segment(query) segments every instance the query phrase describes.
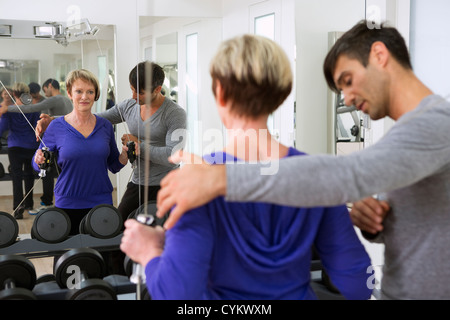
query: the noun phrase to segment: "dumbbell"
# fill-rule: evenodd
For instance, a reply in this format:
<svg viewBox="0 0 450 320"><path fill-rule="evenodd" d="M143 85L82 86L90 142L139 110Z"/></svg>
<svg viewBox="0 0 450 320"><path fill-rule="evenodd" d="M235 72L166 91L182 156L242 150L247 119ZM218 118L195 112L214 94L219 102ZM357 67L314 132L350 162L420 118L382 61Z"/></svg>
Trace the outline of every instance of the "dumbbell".
<svg viewBox="0 0 450 320"><path fill-rule="evenodd" d="M125 273L128 278L132 278L134 269L136 266L135 262L132 260L127 256L125 256L124 263L124 267ZM137 300L151 300L151 297L149 293L146 285L143 286L138 286L138 288L136 288L140 290L140 299Z"/></svg>
<svg viewBox="0 0 450 320"><path fill-rule="evenodd" d="M156 201L152 200L143 204L130 214L127 218L130 219L134 219L143 224L150 226L163 226L168 217L169 212L165 214L163 218L158 218L156 215L157 209L156 205ZM141 285L145 276L144 277L142 266L133 262L129 257L125 257L124 264L124 268L129 276L131 282L136 283L137 287L137 300L150 299L150 296L145 285L141 289Z"/></svg>
<svg viewBox="0 0 450 320"><path fill-rule="evenodd" d="M163 226L168 217L169 213L165 214L162 218L157 217L156 214L157 211L156 200L151 200L141 205L135 210L130 213L127 218L128 219L134 219L136 220L138 215L142 214L150 216L154 216L153 217L155 221L154 224L156 225Z"/></svg>
<svg viewBox="0 0 450 320"><path fill-rule="evenodd" d="M117 208L111 205L107 204L101 204L91 209L87 215L81 220L79 227L79 232L82 234L88 234L96 238L105 239L113 238L121 233L123 226L123 221L122 217Z"/></svg>
<svg viewBox="0 0 450 320"><path fill-rule="evenodd" d="M128 150L127 155L130 163L135 167L134 161L135 161L137 156L136 153L136 149L135 142L133 141L128 141L127 144Z"/></svg>
<svg viewBox="0 0 450 320"><path fill-rule="evenodd" d="M43 283L47 283L52 281L56 281L56 278L54 274L44 274L40 276L36 279L36 280L35 284L37 285Z"/></svg>
<svg viewBox="0 0 450 320"><path fill-rule="evenodd" d="M35 239L47 243L59 243L67 239L69 235L71 228L71 222L69 217L63 210L56 208L48 208L39 212L39 213L34 219L30 234L32 239Z"/></svg>
<svg viewBox="0 0 450 320"><path fill-rule="evenodd" d="M37 300L35 294L31 291L34 287L36 282L36 273L34 265L29 260L22 256L12 255L2 255L0 258L0 300Z"/></svg>
<svg viewBox="0 0 450 320"><path fill-rule="evenodd" d="M68 251L61 256L57 261L55 265L55 275L56 281L61 288L66 288L70 289L66 297L69 300L117 300L117 294L111 284L102 279L106 274L106 265L100 253L92 248L77 248Z"/></svg>
<svg viewBox="0 0 450 320"><path fill-rule="evenodd" d="M4 212L0 212L0 248L8 247L16 242L18 236L19 228L18 224L15 218L11 214Z"/></svg>

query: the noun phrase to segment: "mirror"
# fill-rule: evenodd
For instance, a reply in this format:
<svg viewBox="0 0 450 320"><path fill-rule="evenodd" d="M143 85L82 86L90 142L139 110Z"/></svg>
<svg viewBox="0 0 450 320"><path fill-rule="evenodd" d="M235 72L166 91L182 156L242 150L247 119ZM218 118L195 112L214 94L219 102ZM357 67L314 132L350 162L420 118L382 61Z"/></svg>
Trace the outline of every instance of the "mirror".
<svg viewBox="0 0 450 320"><path fill-rule="evenodd" d="M169 88L170 92L166 92L166 96L176 101L187 112L187 129L186 150L201 155L211 148L222 149L226 135L216 108L216 103L212 91L212 82L209 72L210 62L222 40L222 18L218 17L178 16L139 16L140 60L153 60L162 66L166 74L165 87ZM210 136L214 134L214 140Z"/></svg>
<svg viewBox="0 0 450 320"><path fill-rule="evenodd" d="M176 102L178 101L178 41L177 32L172 33L156 38L156 49L155 62L160 65L163 69L165 73L166 78L163 87L163 94L168 98Z"/></svg>
<svg viewBox="0 0 450 320"><path fill-rule="evenodd" d="M72 27L66 32L64 39L58 30L56 34L53 29L57 23L49 24L41 21L9 20L0 20L0 25L12 25L11 34L7 36L0 36L0 45L1 49L0 56L0 80L7 86L11 86L16 82L23 82L27 84L35 82L41 85L49 78L55 79L59 82L62 94L67 96L65 82L68 72L74 69L83 68L90 70L99 78L101 95L93 108L93 113L105 110L114 104L116 95L115 46L115 38L116 30L114 25L91 24L86 20L81 20L80 25ZM6 142L2 143L0 154L0 162L3 166L6 174L0 181L0 195L12 196L11 179L9 172L9 162ZM35 196L34 204L36 208L40 207L39 197L42 193L42 183L36 181L33 192ZM20 220L20 233L29 233L31 229L30 219ZM8 202L5 206L8 212L12 212L12 201L8 197ZM41 26L41 29L32 31L34 26ZM113 187L116 185L116 179L112 178ZM36 33L40 35L37 39Z"/></svg>
<svg viewBox="0 0 450 320"><path fill-rule="evenodd" d="M39 71L39 60L26 60L6 59L2 59L0 62L0 79L4 84L6 86L12 86L14 83L19 82L29 83L38 81Z"/></svg>
<svg viewBox="0 0 450 320"><path fill-rule="evenodd" d="M43 36L44 28L40 32L41 36L37 38L32 34L17 33L17 38L14 33L9 37L0 37L0 44L2 51L0 58L0 79L6 86L10 86L15 82L23 82L27 84L31 82L43 83L50 78L56 79L60 84L62 94L67 95L65 89L65 78L69 71L80 68L84 68L90 70L98 77L101 88L101 96L94 106L94 112L98 112L106 109L110 100L114 101L115 93L115 52L114 47L115 27L111 25L94 25L89 23L89 27L78 28L70 28L68 32L69 36L64 40ZM30 30L32 25L46 25L38 21L0 20L0 24L11 24L14 30L21 30L25 29Z"/></svg>

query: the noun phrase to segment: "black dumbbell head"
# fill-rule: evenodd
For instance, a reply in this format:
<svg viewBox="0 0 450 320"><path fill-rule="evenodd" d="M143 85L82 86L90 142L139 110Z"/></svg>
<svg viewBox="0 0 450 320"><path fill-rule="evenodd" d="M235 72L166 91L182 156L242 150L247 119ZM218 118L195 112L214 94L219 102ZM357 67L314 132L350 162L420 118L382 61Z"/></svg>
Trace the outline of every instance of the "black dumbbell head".
<svg viewBox="0 0 450 320"><path fill-rule="evenodd" d="M96 279L94 278L102 279L106 274L106 266L102 256L99 252L91 248L76 248L64 253L57 261L55 265L55 275L56 281L61 288L67 288L69 283L73 283L80 280L81 274L76 274L76 269L88 279Z"/></svg>
<svg viewBox="0 0 450 320"><path fill-rule="evenodd" d="M106 281L102 279L88 279L81 282L79 289L69 290L66 296L66 300L117 300L117 294L111 284Z"/></svg>
<svg viewBox="0 0 450 320"><path fill-rule="evenodd" d="M18 224L16 220L11 214L4 212L0 212L0 248L8 247L17 241L18 234L19 228Z"/></svg>
<svg viewBox="0 0 450 320"><path fill-rule="evenodd" d="M33 222L32 229L31 233L32 237L42 242L51 243L59 243L67 239L69 235L71 228L71 223L70 219L66 213L62 210L57 208L47 208L39 213L36 217Z"/></svg>
<svg viewBox="0 0 450 320"><path fill-rule="evenodd" d="M105 239L112 238L120 234L123 228L123 221L122 217L117 208L111 205L105 204L101 204L91 209L87 215L83 227L85 232L96 238Z"/></svg>
<svg viewBox="0 0 450 320"><path fill-rule="evenodd" d="M2 255L0 258L0 300L36 300L35 295L30 291L34 288L36 281L36 274L34 266L29 260L24 257L15 255Z"/></svg>

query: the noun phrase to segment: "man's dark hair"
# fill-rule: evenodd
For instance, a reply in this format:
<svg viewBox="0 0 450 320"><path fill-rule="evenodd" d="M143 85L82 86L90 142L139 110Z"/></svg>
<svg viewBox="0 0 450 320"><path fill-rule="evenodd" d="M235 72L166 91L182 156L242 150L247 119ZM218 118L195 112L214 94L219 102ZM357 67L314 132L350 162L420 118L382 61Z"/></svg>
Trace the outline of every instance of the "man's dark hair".
<svg viewBox="0 0 450 320"><path fill-rule="evenodd" d="M52 87L58 90L60 89L60 86L58 81L54 79L51 79L51 78L47 80L43 83L42 87L46 88L50 83L52 86Z"/></svg>
<svg viewBox="0 0 450 320"><path fill-rule="evenodd" d="M30 94L36 94L40 92L41 90L41 88L39 84L34 82L30 82L32 83L29 83Z"/></svg>
<svg viewBox="0 0 450 320"><path fill-rule="evenodd" d="M370 53L373 43L378 41L383 42L391 54L404 68L412 70L412 66L408 50L404 39L396 28L386 26L383 23L380 28L375 28L370 21L362 20L351 29L342 35L336 42L327 55L323 67L325 76L327 83L332 91L339 92L334 81L333 76L338 58L343 55L349 58L356 59L365 67L367 67Z"/></svg>
<svg viewBox="0 0 450 320"><path fill-rule="evenodd" d="M153 62L146 61L140 63L130 72L129 76L129 80L130 84L139 94L148 88L146 87L150 84L151 86L151 93L158 87L163 85L165 77L165 73L161 67ZM148 81L152 81L150 83Z"/></svg>

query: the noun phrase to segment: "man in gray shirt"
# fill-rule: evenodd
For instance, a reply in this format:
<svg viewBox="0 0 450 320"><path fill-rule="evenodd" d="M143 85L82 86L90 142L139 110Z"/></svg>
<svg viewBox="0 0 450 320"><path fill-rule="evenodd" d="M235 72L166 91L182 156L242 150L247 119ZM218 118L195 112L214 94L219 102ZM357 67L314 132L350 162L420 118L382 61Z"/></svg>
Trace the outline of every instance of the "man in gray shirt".
<svg viewBox="0 0 450 320"><path fill-rule="evenodd" d="M383 216L362 219L361 212L352 216L353 223L363 230L369 225L380 233L373 235L374 240L385 244L385 261L381 286L381 299L450 299L450 269L446 266L450 259L448 247L450 240L450 103L427 88L413 73L406 44L396 29L387 27L377 29L369 26L366 21L362 21L341 37L329 52L324 64L325 77L329 86L336 92L343 91L347 105L354 105L375 120L388 116L397 121L391 130L377 143L361 151L345 156L320 155L280 160L278 173L271 175L261 175L263 166L246 164L225 165L188 164L167 176L161 183L162 188L158 195L158 215L177 205L172 211L172 219L165 224L170 228L180 215L189 209L205 203L217 196L224 195L228 201L261 201L296 206L325 206L356 201L382 192L391 209L383 221ZM172 161L192 162L192 155L185 154Z"/></svg>
<svg viewBox="0 0 450 320"><path fill-rule="evenodd" d="M156 201L156 195L160 188L160 181L165 177L167 173L180 166L168 161L169 156L178 149L182 149L185 145L186 115L185 110L171 100L162 95L161 90L165 77L164 71L159 65L148 62L144 62L137 65L130 73L130 85L133 92L133 99L126 100L111 108L96 115L109 119L114 125L125 121L130 132L122 137L122 141L125 145L129 140L139 144L140 156L137 157L137 162L134 166L133 175L118 207L124 220L143 203L146 195L148 201ZM146 65L148 70L152 70L151 89L147 89L149 79L146 79Z"/></svg>

